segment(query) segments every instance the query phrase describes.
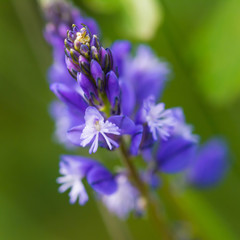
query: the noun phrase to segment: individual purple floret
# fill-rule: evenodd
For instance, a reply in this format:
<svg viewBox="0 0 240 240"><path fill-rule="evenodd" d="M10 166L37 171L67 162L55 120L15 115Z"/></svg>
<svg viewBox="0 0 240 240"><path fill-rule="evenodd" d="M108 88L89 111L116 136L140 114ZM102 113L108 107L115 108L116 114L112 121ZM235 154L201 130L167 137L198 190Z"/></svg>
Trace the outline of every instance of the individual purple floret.
<svg viewBox="0 0 240 240"><path fill-rule="evenodd" d="M134 133L136 127L134 123L128 117L122 116L113 116L105 120L102 114L94 107L89 106L86 110L84 118L85 118L85 123L81 125L71 128L68 132L68 137L71 142L76 145L84 147L91 144L89 151L90 154L96 152L99 144L103 147L108 148L110 151L114 148L119 147L118 140L121 135L126 135L126 134L130 135Z"/></svg>
<svg viewBox="0 0 240 240"><path fill-rule="evenodd" d="M145 139L146 143L142 148L142 154L149 167L145 173L148 177L148 184L152 185L153 181L153 186L158 185L158 178L157 173L162 172L170 174L178 173L187 169L191 165L193 157L195 156L197 147L196 135L192 134L191 130L185 122L183 112L180 108L172 109L172 113L175 119L175 124L172 130L171 136L167 140L161 139L160 142L155 143L151 140ZM182 127L187 130L187 132L180 130ZM155 152L155 144L157 149Z"/></svg>
<svg viewBox="0 0 240 240"><path fill-rule="evenodd" d="M59 189L60 193L64 192L70 188L69 196L70 198L70 203L75 203L78 199L80 205L84 205L88 200L88 196L84 186L81 179L85 178L89 184L98 194L107 195L113 194L117 189L117 184L115 180L113 175L104 167L99 163L91 159L85 157L65 155L61 157L60 168L60 174L63 175L56 180L61 185Z"/></svg>
<svg viewBox="0 0 240 240"><path fill-rule="evenodd" d="M204 188L211 187L215 185L221 181L225 175L229 167L228 158L228 149L226 143L221 139L217 138L213 138L207 142L202 146L200 146L194 158L187 174L187 183L193 186L200 188Z"/></svg>
<svg viewBox="0 0 240 240"><path fill-rule="evenodd" d="M97 151L99 142L102 142L106 144L111 151L113 147L118 147L119 145L118 144L111 136L115 135L116 136L120 135L120 130L118 126L111 122L107 120L105 122L104 118L98 110L94 107L89 107L86 109L85 116L85 124L83 125L78 126L71 129L68 134L69 138L73 143L77 143L77 145L84 147L89 144L91 145L90 150L89 148L89 153L94 153Z"/></svg>
<svg viewBox="0 0 240 240"><path fill-rule="evenodd" d="M165 107L164 103L155 104L155 100L153 95L150 96L144 100L142 108L140 110L138 118L138 122L142 123L143 124L147 123L150 133L151 131L152 136L155 141L160 137L161 139L166 140L170 137L174 128L175 122L176 122L172 112L170 109L166 110L165 111Z"/></svg>

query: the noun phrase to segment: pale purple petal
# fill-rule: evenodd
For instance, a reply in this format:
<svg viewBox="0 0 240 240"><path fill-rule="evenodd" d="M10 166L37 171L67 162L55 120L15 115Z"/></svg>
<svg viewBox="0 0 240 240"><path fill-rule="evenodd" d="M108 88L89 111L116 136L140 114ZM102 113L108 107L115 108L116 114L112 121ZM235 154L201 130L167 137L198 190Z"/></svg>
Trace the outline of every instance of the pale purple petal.
<svg viewBox="0 0 240 240"><path fill-rule="evenodd" d="M113 194L117 189L117 185L113 175L105 168L104 167L100 165L101 166L96 166L89 171L87 175L87 180L88 182L95 191L99 193L109 195L109 194Z"/></svg>
<svg viewBox="0 0 240 240"><path fill-rule="evenodd" d="M181 137L173 137L166 141L161 141L158 151L157 155L157 159L159 170L163 172L170 173L176 173L181 171L187 168L190 164L193 156L194 156L196 149L196 144L191 141L185 139Z"/></svg>
<svg viewBox="0 0 240 240"><path fill-rule="evenodd" d="M210 187L215 185L221 181L224 177L229 167L228 156L228 148L225 142L222 139L216 138L207 142L202 146L201 146L193 160L193 162L190 168L188 173L187 178L188 183L196 187L203 188Z"/></svg>
<svg viewBox="0 0 240 240"><path fill-rule="evenodd" d="M78 146L80 146L81 141L80 138L82 133L85 126L85 124L78 126L72 128L68 130L67 135L68 138L70 142Z"/></svg>

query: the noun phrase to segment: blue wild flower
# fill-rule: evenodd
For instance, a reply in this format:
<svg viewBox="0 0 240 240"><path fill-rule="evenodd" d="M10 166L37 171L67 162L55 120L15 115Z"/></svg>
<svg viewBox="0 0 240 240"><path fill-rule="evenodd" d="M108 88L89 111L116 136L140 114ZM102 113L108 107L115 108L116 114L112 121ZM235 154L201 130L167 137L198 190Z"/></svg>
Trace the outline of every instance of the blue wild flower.
<svg viewBox="0 0 240 240"><path fill-rule="evenodd" d="M47 42L52 46L54 61L48 76L51 90L59 100L52 103L50 110L52 116L56 123L56 136L65 146L88 147L90 154L97 152L101 147L110 151L118 150L122 153L126 169L112 173L97 161L83 156L63 155L60 162L60 177L56 180L60 184L59 191L64 192L69 190L70 203L78 202L82 206L88 201L88 195L82 182L84 178L94 191L97 199L103 202L108 210L114 213L119 217L125 219L133 212L138 215L142 214L151 199L148 195L148 188L152 191L160 187L163 183L158 174L163 172L169 174L182 173L190 186L204 187L213 185L220 181L226 171L227 148L225 143L219 140L213 140L199 147L199 137L192 133L193 127L186 123L183 111L180 107L168 109L162 101L158 103L166 84L170 72L168 64L159 59L148 45L139 45L133 53L131 42L125 41L117 41L109 48L103 48L98 36L99 30L94 20L85 17L72 5L61 0L57 0L44 4L44 11L47 24L44 33ZM145 168L138 169L134 163L140 158L144 159ZM138 158L134 159L137 154Z"/></svg>

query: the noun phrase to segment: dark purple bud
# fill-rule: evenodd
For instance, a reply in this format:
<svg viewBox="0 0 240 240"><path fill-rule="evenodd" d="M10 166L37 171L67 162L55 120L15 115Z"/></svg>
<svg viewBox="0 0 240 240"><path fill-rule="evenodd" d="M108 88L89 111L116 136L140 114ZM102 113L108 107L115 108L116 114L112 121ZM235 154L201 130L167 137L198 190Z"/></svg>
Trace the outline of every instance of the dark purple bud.
<svg viewBox="0 0 240 240"><path fill-rule="evenodd" d="M99 62L100 57L99 54L99 53L96 47L94 46L92 46L91 49L91 58L94 59Z"/></svg>
<svg viewBox="0 0 240 240"><path fill-rule="evenodd" d="M104 75L105 75L101 68L101 67L97 61L95 60L91 60L90 68L91 74L97 85L97 87L101 90L99 91L103 91L104 87Z"/></svg>
<svg viewBox="0 0 240 240"><path fill-rule="evenodd" d="M80 29L74 24L72 24L72 29L74 33L75 31L75 33L80 31Z"/></svg>
<svg viewBox="0 0 240 240"><path fill-rule="evenodd" d="M90 75L90 66L89 62L86 58L81 55L80 54L79 62L81 69L83 72L84 73L87 75Z"/></svg>
<svg viewBox="0 0 240 240"><path fill-rule="evenodd" d="M86 30L86 32L90 37L91 38L92 38L92 34L90 30L87 25L86 25L82 23L81 25L83 26L79 31L80 33L84 33Z"/></svg>
<svg viewBox="0 0 240 240"><path fill-rule="evenodd" d="M74 41L76 37L76 35L73 31L69 30L67 32L67 36L70 41L74 42Z"/></svg>
<svg viewBox="0 0 240 240"><path fill-rule="evenodd" d="M66 56L65 59L66 65L71 75L76 79L77 77L77 72L79 72L81 70L79 65L74 64L71 59Z"/></svg>
<svg viewBox="0 0 240 240"><path fill-rule="evenodd" d="M106 73L109 67L109 56L106 50L102 47L101 46L100 53L101 58L100 60L101 66L104 72Z"/></svg>
<svg viewBox="0 0 240 240"><path fill-rule="evenodd" d="M98 37L95 35L93 35L90 45L96 47L98 50L100 47L100 43Z"/></svg>
<svg viewBox="0 0 240 240"><path fill-rule="evenodd" d="M106 50L108 54L109 58L109 62L108 66L109 64L108 68L109 72L111 70L115 71L115 69L113 69L113 56L111 51L108 47Z"/></svg>
<svg viewBox="0 0 240 240"><path fill-rule="evenodd" d="M78 64L79 62L79 58L80 54L75 50L74 49L70 49L70 52L71 58L73 62L73 63Z"/></svg>
<svg viewBox="0 0 240 240"><path fill-rule="evenodd" d="M64 49L66 57L71 58L70 52L69 49L66 48Z"/></svg>
<svg viewBox="0 0 240 240"><path fill-rule="evenodd" d="M90 51L88 46L84 44L83 43L80 47L80 53L87 58L89 58L89 53Z"/></svg>
<svg viewBox="0 0 240 240"><path fill-rule="evenodd" d="M74 49L79 52L80 52L81 43L78 41L74 41Z"/></svg>
<svg viewBox="0 0 240 240"><path fill-rule="evenodd" d="M88 100L91 100L92 97L98 98L98 93L96 88L93 84L91 80L84 74L82 73L78 73L77 80L85 95Z"/></svg>
<svg viewBox="0 0 240 240"><path fill-rule="evenodd" d="M113 108L116 110L118 110L114 108L118 108L119 104L120 94L120 89L118 79L116 75L113 71L110 71L106 76L106 90L107 96L112 107Z"/></svg>
<svg viewBox="0 0 240 240"><path fill-rule="evenodd" d="M67 39L65 39L64 42L66 48L69 49L73 48L73 43Z"/></svg>

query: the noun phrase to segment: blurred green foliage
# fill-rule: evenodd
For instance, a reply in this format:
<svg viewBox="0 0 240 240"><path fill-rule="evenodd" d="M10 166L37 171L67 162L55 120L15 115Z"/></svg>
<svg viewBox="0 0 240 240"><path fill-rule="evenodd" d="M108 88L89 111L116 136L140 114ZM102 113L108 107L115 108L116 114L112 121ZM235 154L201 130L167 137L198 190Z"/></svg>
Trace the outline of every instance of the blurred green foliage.
<svg viewBox="0 0 240 240"><path fill-rule="evenodd" d="M114 40L127 38L136 43L147 40L159 56L167 60L171 65L173 73L163 99L168 106L182 106L186 113L188 121L196 126L196 131L205 140L213 134L225 135L234 156L231 170L223 184L210 191L188 191L179 201L205 234L205 239L228 240L236 239L240 234L239 209L240 195L238 183L240 179L240 147L240 110L239 92L240 86L239 71L240 45L239 12L240 2L236 0L196 0L144 1L154 16L148 16L150 11L146 9L146 17L142 12L145 5L141 2L121 0L116 1L104 0L78 1L74 3L99 22L106 45L110 45ZM2 0L0 4L0 27L2 34L0 42L1 61L0 74L0 124L1 128L0 141L1 166L0 171L0 239L8 240L23 239L65 240L72 239L110 239L109 232L115 232L115 240L128 239L157 239L153 232L152 223L145 218L142 220L131 217L125 225L112 216L104 216L109 228L105 226L98 207L92 198L85 207L69 205L67 194L58 194L55 180L58 175L59 155L68 151L52 141L54 125L48 114L48 104L54 98L49 90L46 78L46 72L52 61L51 50L44 40L42 34L44 23L37 2L28 0ZM142 15L146 19L153 19L139 31L138 17ZM98 157L111 165L109 152ZM126 23L134 31L130 35ZM155 10L151 11L153 5Z"/></svg>

